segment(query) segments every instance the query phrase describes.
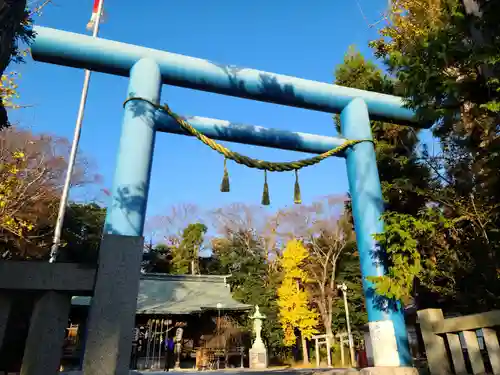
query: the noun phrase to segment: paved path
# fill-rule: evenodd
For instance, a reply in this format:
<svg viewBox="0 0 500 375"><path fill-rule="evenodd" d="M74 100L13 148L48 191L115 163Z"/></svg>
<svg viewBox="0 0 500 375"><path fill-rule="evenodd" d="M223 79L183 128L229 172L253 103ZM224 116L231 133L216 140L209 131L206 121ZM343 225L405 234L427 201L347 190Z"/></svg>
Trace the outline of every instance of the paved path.
<svg viewBox="0 0 500 375"><path fill-rule="evenodd" d="M333 369L329 368L313 369L278 369L256 370L246 369L232 369L212 371L194 371L186 370L165 372L161 371L141 370L143 371L130 371L130 375L204 375L202 374L211 375L267 375L271 374L282 375L327 375L342 374L346 373L349 369ZM61 372L60 375L82 375L81 371L71 371L69 372Z"/></svg>
<svg viewBox="0 0 500 375"><path fill-rule="evenodd" d="M211 375L242 375L246 374L251 375L267 375L271 373L278 375L322 375L321 372L325 375L341 374L345 373L348 369L339 369L324 368L320 369L272 369L262 370L240 369L233 369L214 371L202 371L204 372L196 371L171 371L167 372L159 371L144 371L136 373L138 375L142 374L145 375L164 375L168 374L177 375L200 375L204 374Z"/></svg>

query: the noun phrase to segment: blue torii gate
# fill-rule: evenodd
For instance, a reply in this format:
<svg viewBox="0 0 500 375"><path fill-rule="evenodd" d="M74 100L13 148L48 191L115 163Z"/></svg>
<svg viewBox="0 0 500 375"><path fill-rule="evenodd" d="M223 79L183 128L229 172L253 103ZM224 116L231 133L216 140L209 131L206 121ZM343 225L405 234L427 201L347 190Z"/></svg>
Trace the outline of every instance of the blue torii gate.
<svg viewBox="0 0 500 375"><path fill-rule="evenodd" d="M34 60L129 77L128 97L140 97L159 104L162 83L244 98L332 113L341 113L342 138L329 137L230 123L225 121L199 117L186 118L197 130L214 139L319 154L341 145L350 140L372 140L370 118L417 126L414 112L404 107L402 98L398 97L250 69L218 64L205 60L44 27L35 27L36 37L31 49ZM146 101L135 101L126 103L111 202L107 213L94 294L91 307L83 369L85 374L122 374L128 369L142 249L142 239L156 131L183 134L187 134L173 119ZM350 147L342 156L346 159L353 214L374 357L375 366L408 367L412 364L402 306L375 295L372 284L366 280L366 276L382 276L386 271L373 235L383 231L383 202L373 143L363 142Z"/></svg>

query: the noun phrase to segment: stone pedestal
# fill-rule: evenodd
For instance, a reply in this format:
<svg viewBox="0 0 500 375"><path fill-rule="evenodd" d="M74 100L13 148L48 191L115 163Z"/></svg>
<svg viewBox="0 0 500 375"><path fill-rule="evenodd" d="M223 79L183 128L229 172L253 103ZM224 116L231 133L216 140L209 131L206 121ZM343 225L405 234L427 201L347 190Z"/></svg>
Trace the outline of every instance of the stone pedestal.
<svg viewBox="0 0 500 375"><path fill-rule="evenodd" d="M250 368L255 369L266 369L268 366L268 361L267 350L262 340L260 343L254 342L249 352L249 362Z"/></svg>

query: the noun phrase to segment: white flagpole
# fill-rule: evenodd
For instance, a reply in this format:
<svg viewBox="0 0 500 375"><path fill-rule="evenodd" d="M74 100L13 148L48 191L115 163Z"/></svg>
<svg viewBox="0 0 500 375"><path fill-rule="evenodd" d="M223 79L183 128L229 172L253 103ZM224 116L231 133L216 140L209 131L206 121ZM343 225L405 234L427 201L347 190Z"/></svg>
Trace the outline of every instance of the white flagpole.
<svg viewBox="0 0 500 375"><path fill-rule="evenodd" d="M60 200L59 208L53 239L50 255L49 263L55 262L58 254L61 238L61 236L68 198L71 180L77 154L84 114L90 79L91 74L91 70L85 70L85 75L77 117L73 140L63 189ZM97 37L102 13L104 0L100 0L94 25L93 26L92 37Z"/></svg>

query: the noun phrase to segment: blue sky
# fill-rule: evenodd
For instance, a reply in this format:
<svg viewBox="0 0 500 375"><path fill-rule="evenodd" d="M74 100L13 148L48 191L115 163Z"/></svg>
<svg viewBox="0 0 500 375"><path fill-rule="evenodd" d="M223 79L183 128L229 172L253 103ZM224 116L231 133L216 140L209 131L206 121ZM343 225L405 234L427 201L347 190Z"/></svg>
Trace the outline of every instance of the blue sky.
<svg viewBox="0 0 500 375"><path fill-rule="evenodd" d="M359 0L364 16L355 0L255 0L249 1L221 0L143 1L105 0L106 22L100 28L101 37L220 62L326 82L332 82L335 65L340 64L349 46L354 44L368 57L373 56L366 43L377 37L376 31L368 25L380 18L387 0ZM156 143L148 212L152 215L162 214L173 204L188 202L207 208L222 206L234 202L260 204L263 180L263 173L230 163L231 193L218 192L222 174L222 158L195 139L171 134L159 134ZM22 73L20 84L21 104L33 106L12 113L13 119L37 132L48 132L72 139L84 73L80 70L41 63L28 59L25 65L10 67ZM332 115L173 87L164 86L162 96L177 113L210 117L263 126L328 135L335 135ZM111 187L122 120L122 103L125 98L128 79L96 73L92 75L80 145L83 152L94 159L104 179L104 187ZM312 202L315 198L331 194L344 194L348 189L343 159L331 159L301 172L301 186L304 203ZM85 27L91 15L92 0L53 0L36 21L40 25L87 34ZM293 173L280 174L274 173L269 176L272 210L293 204ZM275 161L291 160L308 156L304 154L240 145L230 145L233 149L253 157Z"/></svg>

